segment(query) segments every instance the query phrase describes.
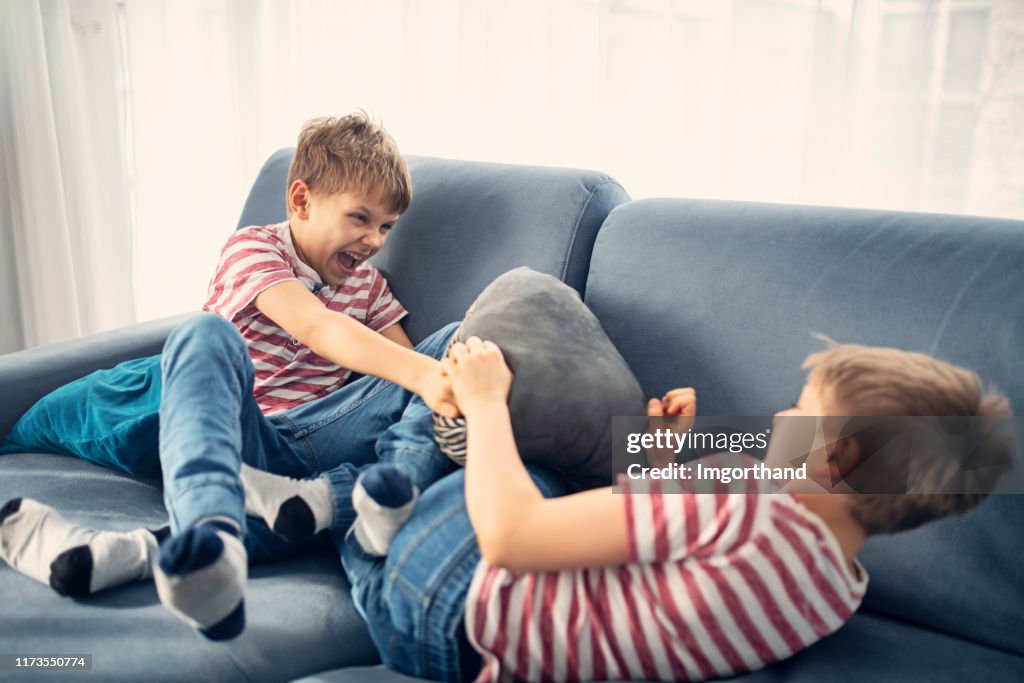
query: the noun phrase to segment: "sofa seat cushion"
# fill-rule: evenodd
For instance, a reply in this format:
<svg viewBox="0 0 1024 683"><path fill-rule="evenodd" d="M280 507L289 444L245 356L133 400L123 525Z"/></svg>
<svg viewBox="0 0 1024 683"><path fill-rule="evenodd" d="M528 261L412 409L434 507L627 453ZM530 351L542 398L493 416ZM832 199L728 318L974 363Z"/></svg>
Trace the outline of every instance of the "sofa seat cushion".
<svg viewBox="0 0 1024 683"><path fill-rule="evenodd" d="M93 655L92 676L107 681L169 680L284 681L329 668L375 663L378 659L363 622L353 606L339 560L333 553L318 550L284 562L252 567L246 591L247 628L239 639L216 643L203 638L161 606L152 581L111 589L83 599L63 598L45 585L26 578L0 561L0 604L4 605L0 634L5 652ZM0 455L0 503L21 495L53 506L71 521L96 528L119 530L166 525L166 515L157 483L140 480L67 456L33 453Z"/></svg>
<svg viewBox="0 0 1024 683"><path fill-rule="evenodd" d="M927 680L931 683L959 683L975 680L1010 682L1024 680L1024 657L862 611L836 633L788 659L761 670L731 678L718 680L740 683L826 683L842 681L871 681L875 683L902 683ZM301 679L294 683L407 683L417 680L378 666L374 667L356 667L323 672Z"/></svg>

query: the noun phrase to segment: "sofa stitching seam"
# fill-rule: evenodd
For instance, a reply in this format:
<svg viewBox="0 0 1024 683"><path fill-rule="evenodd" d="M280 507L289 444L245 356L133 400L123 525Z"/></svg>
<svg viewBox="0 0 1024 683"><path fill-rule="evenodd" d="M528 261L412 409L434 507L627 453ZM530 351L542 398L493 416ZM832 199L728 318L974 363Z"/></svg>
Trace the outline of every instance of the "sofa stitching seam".
<svg viewBox="0 0 1024 683"><path fill-rule="evenodd" d="M605 185L612 184L621 186L618 182L611 178L606 178L591 188L587 197L580 209L573 227L571 238L564 256L560 278L564 283L566 276L569 263L573 251L580 226L583 218L592 200L598 191Z"/></svg>

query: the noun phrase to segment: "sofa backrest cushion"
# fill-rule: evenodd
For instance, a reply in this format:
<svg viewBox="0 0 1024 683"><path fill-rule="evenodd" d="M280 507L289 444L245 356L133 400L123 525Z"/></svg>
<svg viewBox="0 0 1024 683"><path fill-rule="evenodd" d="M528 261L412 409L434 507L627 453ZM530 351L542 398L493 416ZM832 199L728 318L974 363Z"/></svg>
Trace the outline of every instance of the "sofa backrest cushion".
<svg viewBox="0 0 1024 683"><path fill-rule="evenodd" d="M393 293L410 312L403 325L415 343L448 322L460 319L475 297L497 276L513 268L524 265L556 277L582 293L589 265L590 252L599 227L612 208L630 199L616 180L597 172L582 170L472 162L408 156L414 196L410 208L397 222L383 249L371 260L387 277ZM285 185L293 149L282 149L270 157L261 170L243 210L239 226L280 222L286 218Z"/></svg>
<svg viewBox="0 0 1024 683"><path fill-rule="evenodd" d="M657 199L632 202L613 211L598 234L584 298L636 374L647 396L659 396L672 386L696 386L701 415L770 415L794 403L805 378L800 366L807 354L823 347L811 334L821 332L836 340L920 351L974 370L1008 395L1017 413L1024 409L1024 374L1021 363L1024 328L1024 223L994 219L728 202ZM871 539L860 556L872 577L864 607L1024 654L1024 526L1024 495L993 496L967 517L944 520L911 532ZM1001 488L1022 491L1022 468L1019 464Z"/></svg>

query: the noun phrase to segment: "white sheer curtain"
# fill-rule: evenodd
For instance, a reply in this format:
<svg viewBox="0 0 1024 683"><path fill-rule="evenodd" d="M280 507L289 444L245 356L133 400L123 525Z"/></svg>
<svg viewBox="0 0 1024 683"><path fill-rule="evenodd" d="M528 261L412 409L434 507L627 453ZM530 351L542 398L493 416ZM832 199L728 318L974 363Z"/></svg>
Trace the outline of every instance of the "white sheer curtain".
<svg viewBox="0 0 1024 683"><path fill-rule="evenodd" d="M1 301L5 326L4 351L127 324L135 319L132 273L132 235L122 145L124 125L118 94L123 63L115 3L104 0L23 0L0 3L0 51L0 138L3 146L5 190L0 206L4 284L10 287Z"/></svg>
<svg viewBox="0 0 1024 683"><path fill-rule="evenodd" d="M291 143L305 119L364 107L382 119L406 153L509 162L593 167L615 175L634 196L684 196L1024 216L1024 146L1017 131L1024 126L1024 97L1019 87L1024 61L1024 5L1016 0L225 0L126 0L135 130L138 308L144 317L197 306L220 244L233 225L249 184L266 155Z"/></svg>
<svg viewBox="0 0 1024 683"><path fill-rule="evenodd" d="M615 175L634 197L687 196L1024 217L1024 2L1007 0L114 0L68 3L28 1L5 7L5 54L43 31L42 52L25 67L3 71L40 104L9 109L3 120L16 147L34 154L5 154L16 209L43 228L16 219L24 319L45 330L26 335L40 340L51 323L70 315L31 307L76 301L74 319L109 321L122 314L134 291L136 316L144 319L198 308L223 241L233 228L250 184L264 159L277 148L291 145L305 119L363 108L382 119L405 153L505 162L590 167ZM116 6L125 27L126 125L120 128L111 93L120 85L112 32L76 33L74 17L92 11L105 28ZM132 202L135 287L126 286L129 239L124 233L126 187ZM116 161L123 140L127 148L126 181ZM108 269L90 267L92 281L78 277L99 256ZM101 209L116 215L85 220L83 212ZM45 30L68 39L62 53ZM63 242L37 230L64 230ZM73 160L90 158L83 173Z"/></svg>

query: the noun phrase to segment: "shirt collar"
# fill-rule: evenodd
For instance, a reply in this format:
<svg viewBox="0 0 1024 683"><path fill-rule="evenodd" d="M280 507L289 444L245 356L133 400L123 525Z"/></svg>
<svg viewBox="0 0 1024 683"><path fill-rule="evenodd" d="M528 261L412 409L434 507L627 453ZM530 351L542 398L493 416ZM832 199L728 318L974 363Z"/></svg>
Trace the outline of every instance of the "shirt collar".
<svg viewBox="0 0 1024 683"><path fill-rule="evenodd" d="M326 289L332 286L325 284L316 271L299 257L295 248L289 222L285 221L277 225L279 235L283 242L288 255L291 261L293 269L300 280L306 286L312 290L315 288L319 291L321 289Z"/></svg>

